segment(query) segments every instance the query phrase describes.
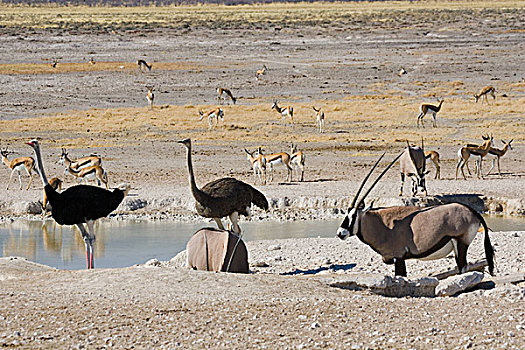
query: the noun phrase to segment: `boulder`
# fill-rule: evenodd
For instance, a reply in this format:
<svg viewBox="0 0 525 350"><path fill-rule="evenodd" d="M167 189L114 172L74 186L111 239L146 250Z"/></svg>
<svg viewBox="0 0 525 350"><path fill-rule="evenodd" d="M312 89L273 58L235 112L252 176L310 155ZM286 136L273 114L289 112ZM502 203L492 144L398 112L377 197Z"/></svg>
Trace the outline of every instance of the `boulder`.
<svg viewBox="0 0 525 350"><path fill-rule="evenodd" d="M438 286L436 288L436 296L452 296L472 288L476 286L482 282L484 278L484 273L475 271L459 275L455 275L447 278L440 281Z"/></svg>

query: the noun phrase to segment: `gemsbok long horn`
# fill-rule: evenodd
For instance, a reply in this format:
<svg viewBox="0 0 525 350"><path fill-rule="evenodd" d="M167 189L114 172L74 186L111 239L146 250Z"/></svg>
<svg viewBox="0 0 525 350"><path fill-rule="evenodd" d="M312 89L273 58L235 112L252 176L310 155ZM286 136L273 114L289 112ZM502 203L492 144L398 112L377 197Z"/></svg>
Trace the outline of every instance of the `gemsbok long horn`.
<svg viewBox="0 0 525 350"><path fill-rule="evenodd" d="M379 163L385 155L387 153L383 153L380 157L376 162L367 175L362 182L359 188L356 193L354 198L350 206L350 208L354 208L355 205L357 201L359 195L361 191L366 183L368 179L371 175Z"/></svg>

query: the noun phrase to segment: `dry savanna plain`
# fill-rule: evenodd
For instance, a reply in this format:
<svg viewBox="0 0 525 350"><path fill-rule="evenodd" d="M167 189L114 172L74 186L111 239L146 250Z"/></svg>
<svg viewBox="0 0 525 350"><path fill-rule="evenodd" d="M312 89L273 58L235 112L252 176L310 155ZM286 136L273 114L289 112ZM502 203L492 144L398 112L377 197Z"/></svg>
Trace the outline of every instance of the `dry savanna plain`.
<svg viewBox="0 0 525 350"><path fill-rule="evenodd" d="M185 149L175 141L190 137L193 143L195 173L199 186L219 177L232 176L255 185L270 199L270 212L254 211L254 220L309 220L341 217L367 170L384 151L387 155L378 168L384 168L411 141L441 155L441 179L434 180L435 169L429 161L428 195L478 197L487 211L524 215L525 159L522 152L525 139L525 1L426 1L311 3L226 6L219 5L122 7L42 6L0 4L0 147L16 152L9 157L31 156L28 140L39 137L47 175L63 177L66 188L76 182L64 176L59 160L61 148L66 148L72 157L100 153L112 187L124 181L133 185L133 195L117 211L117 218L133 218L204 221L196 216L188 184ZM148 349L154 348L275 349L410 349L523 349L525 345L525 288L523 283L504 283L505 277L523 273L524 232L491 232L496 249L499 280L487 277L486 289L443 298L393 298L329 287L318 274L293 273L299 268L311 272L325 265L357 264L360 273L393 274L393 267L383 265L379 256L357 240L338 242L332 239L250 242L250 255L263 263L252 267L253 273L245 276L196 272L168 264L88 271L57 270L18 259L0 258L0 345L7 348ZM495 147L503 147L501 140L512 140L512 148L501 160L501 175L494 169L489 176L455 180L458 148L467 143L481 143L485 134L493 134ZM306 154L305 181L286 182L283 168L276 167L273 183L257 184L244 151L261 147L264 153L289 152L292 142ZM35 180L29 191L18 189L17 178L5 189L11 171L4 165L0 172L0 214L4 222L28 217L26 204L42 199L41 181ZM399 173L394 165L369 196L385 203L399 200ZM216 87L230 88L238 102L223 104L224 120L210 130L206 119L199 120L199 110L208 111L218 106ZM422 127L415 126L421 102L435 104L444 99L434 127L428 114ZM427 266L415 261L408 269L422 277L455 265L451 258ZM495 87L495 100L475 102L473 95L486 85ZM294 107L293 122L271 109L273 102ZM324 132L318 132L313 106L325 112ZM151 110L146 99L147 86L154 86L155 99ZM153 65L151 70L139 70L136 63L140 58ZM477 244L470 261L482 257L481 240ZM484 159L483 173L490 169L490 160ZM268 68L263 76L254 74L264 66Z"/></svg>

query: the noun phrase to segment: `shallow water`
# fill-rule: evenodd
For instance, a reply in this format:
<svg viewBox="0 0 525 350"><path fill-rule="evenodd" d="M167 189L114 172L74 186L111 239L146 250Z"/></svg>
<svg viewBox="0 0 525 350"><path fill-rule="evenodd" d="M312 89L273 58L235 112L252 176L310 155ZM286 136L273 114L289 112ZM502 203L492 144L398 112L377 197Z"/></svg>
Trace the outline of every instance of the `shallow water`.
<svg viewBox="0 0 525 350"><path fill-rule="evenodd" d="M95 267L100 268L125 267L143 263L151 259L168 260L184 249L187 241L195 231L203 227L215 227L215 223L192 223L133 221L115 221L107 220L98 222L95 228L96 233L95 252ZM53 220L41 221L18 220L14 222L0 225L0 248L1 256L21 256L36 262L62 269L85 269L85 246L76 228L56 225ZM245 241L256 240L317 237L334 237L341 220L328 220L326 221L271 222L248 222L242 223ZM488 226L494 231L525 231L525 218L505 217L487 217Z"/></svg>

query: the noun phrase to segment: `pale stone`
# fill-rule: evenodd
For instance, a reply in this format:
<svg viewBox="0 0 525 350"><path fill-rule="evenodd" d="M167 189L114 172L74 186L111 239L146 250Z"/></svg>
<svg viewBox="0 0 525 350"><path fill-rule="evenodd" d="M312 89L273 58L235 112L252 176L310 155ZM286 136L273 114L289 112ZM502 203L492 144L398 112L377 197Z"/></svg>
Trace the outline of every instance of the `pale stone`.
<svg viewBox="0 0 525 350"><path fill-rule="evenodd" d="M484 275L483 273L475 271L459 275L455 275L440 281L436 289L436 296L452 296L471 288L475 287L483 281Z"/></svg>

